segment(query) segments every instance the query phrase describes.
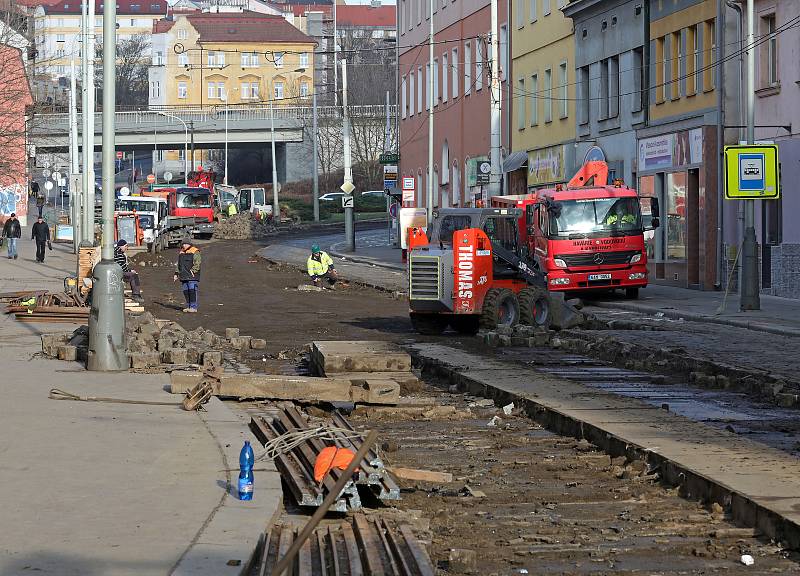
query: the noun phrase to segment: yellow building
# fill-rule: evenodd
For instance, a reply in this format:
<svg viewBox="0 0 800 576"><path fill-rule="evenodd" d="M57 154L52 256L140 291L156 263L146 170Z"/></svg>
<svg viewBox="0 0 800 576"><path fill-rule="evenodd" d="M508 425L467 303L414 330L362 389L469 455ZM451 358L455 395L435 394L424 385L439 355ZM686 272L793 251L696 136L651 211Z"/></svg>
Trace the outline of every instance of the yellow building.
<svg viewBox="0 0 800 576"><path fill-rule="evenodd" d="M289 103L311 96L313 90L315 41L287 22L283 17L249 12L236 13L199 13L175 16L173 20L161 20L154 25L152 50L153 62L149 70L149 106L252 104L270 101Z"/></svg>
<svg viewBox="0 0 800 576"><path fill-rule="evenodd" d="M81 1L62 0L54 4L43 4L37 7L34 12L35 39L37 54L36 72L43 75L47 74L55 78L69 76L71 60L75 60L78 66L80 62L80 29ZM119 42L141 34L149 36L152 32L154 23L163 17L167 10L167 3L163 0L118 0L117 5L117 37ZM102 43L102 26L103 0L95 0L96 15L94 25L97 43Z"/></svg>
<svg viewBox="0 0 800 576"><path fill-rule="evenodd" d="M575 50L572 20L564 17L560 9L566 4L566 0L512 0L511 46L513 85L511 137L511 149L518 157L527 152L527 170L523 179L522 172L511 175L509 193L522 193L527 187L534 188L568 180L571 175L566 172L573 163L576 128L575 117L575 71L574 58Z"/></svg>

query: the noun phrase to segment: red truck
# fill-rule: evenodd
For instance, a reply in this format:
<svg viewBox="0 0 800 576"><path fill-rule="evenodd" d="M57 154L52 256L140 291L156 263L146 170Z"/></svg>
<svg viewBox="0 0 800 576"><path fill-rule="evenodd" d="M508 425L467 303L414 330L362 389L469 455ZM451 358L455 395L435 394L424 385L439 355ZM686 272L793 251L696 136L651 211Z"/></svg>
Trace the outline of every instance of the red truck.
<svg viewBox="0 0 800 576"><path fill-rule="evenodd" d="M525 195L493 197L490 204L495 207L523 209L523 213L519 220L520 242L526 245L530 257L547 276L548 289L552 291L576 291L625 289L626 298L638 298L639 288L647 286L648 280L644 233L659 226L659 206L656 198L640 198L637 191L624 185L620 179L607 184L608 168L604 162L588 162L565 186L543 189Z"/></svg>
<svg viewBox="0 0 800 576"><path fill-rule="evenodd" d="M194 217L196 223L190 232L195 236L211 236L213 232L214 220L213 196L210 190L204 187L177 185L179 186L153 187L152 191L148 186L141 189L141 196L160 197L166 199L169 216L174 217Z"/></svg>

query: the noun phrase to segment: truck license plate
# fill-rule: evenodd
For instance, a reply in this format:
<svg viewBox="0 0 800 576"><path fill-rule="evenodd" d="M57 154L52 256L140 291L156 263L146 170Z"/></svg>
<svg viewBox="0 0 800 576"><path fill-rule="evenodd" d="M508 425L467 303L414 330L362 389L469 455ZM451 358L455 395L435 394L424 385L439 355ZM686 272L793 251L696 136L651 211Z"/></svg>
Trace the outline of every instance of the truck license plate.
<svg viewBox="0 0 800 576"><path fill-rule="evenodd" d="M587 277L589 281L596 280L610 280L612 276L611 273L601 273L599 274L591 274Z"/></svg>

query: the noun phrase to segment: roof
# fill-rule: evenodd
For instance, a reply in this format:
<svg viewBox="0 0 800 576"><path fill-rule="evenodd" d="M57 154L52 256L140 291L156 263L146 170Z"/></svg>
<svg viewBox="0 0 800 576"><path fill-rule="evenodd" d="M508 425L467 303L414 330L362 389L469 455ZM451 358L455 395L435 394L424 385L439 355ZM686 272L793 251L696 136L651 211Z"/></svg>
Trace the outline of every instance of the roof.
<svg viewBox="0 0 800 576"><path fill-rule="evenodd" d="M237 43L291 43L316 44L314 40L289 23L286 19L280 16L249 12L241 13L213 13L191 14L185 16L199 34L199 42L212 43L222 43L226 42Z"/></svg>
<svg viewBox="0 0 800 576"><path fill-rule="evenodd" d="M167 2L164 0L117 0L117 14L128 15L134 15L138 14L147 15L155 15L166 14L167 8ZM81 14L81 0L61 0L54 3L47 0L28 0L34 5L39 5L43 6L46 14ZM103 13L104 0L95 0L95 10L98 15Z"/></svg>
<svg viewBox="0 0 800 576"><path fill-rule="evenodd" d="M375 7L367 5L349 5L337 4L336 16L337 26L352 27L396 28L396 9L394 5ZM286 6L286 11L292 13L295 17L303 16L309 12L323 12L327 17L332 18L333 6L329 4L292 4Z"/></svg>
<svg viewBox="0 0 800 576"><path fill-rule="evenodd" d="M164 18L153 22L153 27L152 34L166 33L174 26L175 22L173 19L168 19L170 20Z"/></svg>

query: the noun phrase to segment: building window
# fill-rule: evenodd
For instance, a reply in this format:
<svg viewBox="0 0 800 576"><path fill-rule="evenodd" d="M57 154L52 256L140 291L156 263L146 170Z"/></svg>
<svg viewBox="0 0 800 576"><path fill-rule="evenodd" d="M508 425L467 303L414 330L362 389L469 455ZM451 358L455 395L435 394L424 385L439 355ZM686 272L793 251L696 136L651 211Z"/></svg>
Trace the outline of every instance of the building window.
<svg viewBox="0 0 800 576"><path fill-rule="evenodd" d="M475 43L475 90L477 91L482 89L483 83L483 51L485 44L482 39L478 38Z"/></svg>
<svg viewBox="0 0 800 576"><path fill-rule="evenodd" d="M531 84L530 95L531 103L530 122L530 126L536 126L539 122L539 116L538 114L540 97L538 93L539 89L538 74L533 74L531 77Z"/></svg>
<svg viewBox="0 0 800 576"><path fill-rule="evenodd" d="M519 103L516 107L517 111L517 126L518 130L524 130L526 126L526 112L527 96L525 93L525 78L518 78L517 83L518 89L518 93L516 101Z"/></svg>
<svg viewBox="0 0 800 576"><path fill-rule="evenodd" d="M180 66L188 66L189 64L189 57L187 53L183 52L178 55L178 62Z"/></svg>
<svg viewBox="0 0 800 576"><path fill-rule="evenodd" d="M598 116L598 120L606 120L609 116L609 59L605 59L600 62L600 92Z"/></svg>
<svg viewBox="0 0 800 576"><path fill-rule="evenodd" d="M141 10L141 5L139 4L130 4L130 8L132 12L140 12Z"/></svg>
<svg viewBox="0 0 800 576"><path fill-rule="evenodd" d="M63 34L57 34L56 41L59 42L64 42L65 40L65 35Z"/></svg>
<svg viewBox="0 0 800 576"><path fill-rule="evenodd" d="M687 27L686 32L686 95L691 96L695 94L697 90L696 74L698 53L697 34L697 25Z"/></svg>
<svg viewBox="0 0 800 576"><path fill-rule="evenodd" d="M619 114L620 95L619 78L619 56L615 56L608 59L608 88L609 92L608 96L609 118L616 118Z"/></svg>
<svg viewBox="0 0 800 576"><path fill-rule="evenodd" d="M680 70L682 57L682 36L681 31L671 33L671 46L670 87L669 93L672 99L677 101L681 96Z"/></svg>
<svg viewBox="0 0 800 576"><path fill-rule="evenodd" d="M667 205L666 209L667 221L665 228L667 240L667 260L684 260L686 256L686 204L687 176L686 172L667 173Z"/></svg>
<svg viewBox="0 0 800 576"><path fill-rule="evenodd" d="M254 52L244 52L240 54L241 58L241 68L251 68L259 66L258 57L258 53Z"/></svg>
<svg viewBox="0 0 800 576"><path fill-rule="evenodd" d="M300 67L308 67L309 65L309 56L308 52L302 52L300 55L300 59L299 63Z"/></svg>
<svg viewBox="0 0 800 576"><path fill-rule="evenodd" d="M425 66L425 109L430 111L430 102L432 94L431 81L431 66L428 62Z"/></svg>
<svg viewBox="0 0 800 576"><path fill-rule="evenodd" d="M408 103L407 96L407 79L404 75L401 80L401 90L400 94L401 96L401 117L406 119L408 111L407 108Z"/></svg>
<svg viewBox="0 0 800 576"><path fill-rule="evenodd" d="M506 81L506 74L508 67L508 30L506 25L501 25L499 35L498 47L500 63L499 76L501 81Z"/></svg>
<svg viewBox="0 0 800 576"><path fill-rule="evenodd" d="M590 120L590 103L589 66L585 66L578 69L579 77L579 87L580 92L578 104L579 108L578 119L580 124L588 124Z"/></svg>
<svg viewBox="0 0 800 576"><path fill-rule="evenodd" d="M439 65L438 59L434 59L433 66L433 84L434 92L433 94L434 106L438 105L441 94L440 93Z"/></svg>
<svg viewBox="0 0 800 576"><path fill-rule="evenodd" d="M154 99L158 99L160 96L160 82L158 81L155 81L151 82L151 98Z"/></svg>
<svg viewBox="0 0 800 576"><path fill-rule="evenodd" d="M163 52L159 51L156 51L153 56L153 65L156 66L160 66L164 65L164 57Z"/></svg>
<svg viewBox="0 0 800 576"><path fill-rule="evenodd" d="M559 92L558 96L559 100L559 117L563 119L568 117L569 102L568 99L568 77L567 62L565 61L559 65Z"/></svg>
<svg viewBox="0 0 800 576"><path fill-rule="evenodd" d="M661 104L666 100L667 96L666 76L667 64L665 57L665 41L666 37L660 37L656 39L656 60L655 64L656 74L656 104Z"/></svg>
<svg viewBox="0 0 800 576"><path fill-rule="evenodd" d="M273 95L275 99L283 99L284 97L284 86L283 82L274 82L274 93Z"/></svg>
<svg viewBox="0 0 800 576"><path fill-rule="evenodd" d="M515 24L518 29L524 28L525 22L525 0L514 0L516 4L515 15Z"/></svg>
<svg viewBox="0 0 800 576"><path fill-rule="evenodd" d="M762 34L768 37L766 43L762 45L760 62L761 66L761 83L763 87L770 87L779 84L778 71L778 58L777 45L776 22L776 15L773 13L762 18Z"/></svg>
<svg viewBox="0 0 800 576"><path fill-rule="evenodd" d="M544 73L544 120L546 124L552 121L552 73L551 69L546 69Z"/></svg>
<svg viewBox="0 0 800 576"><path fill-rule="evenodd" d="M186 99L188 96L187 83L184 81L179 81L177 86L178 94L178 98L181 99Z"/></svg>
<svg viewBox="0 0 800 576"><path fill-rule="evenodd" d="M460 79L458 65L458 48L453 48L451 54L451 61L450 65L451 71L451 93L453 98L457 97L459 93L459 83Z"/></svg>
<svg viewBox="0 0 800 576"><path fill-rule="evenodd" d="M632 97L632 112L640 112L646 106L645 97L645 93L643 89L645 74L643 58L643 47L633 49L633 77L634 85Z"/></svg>
<svg viewBox="0 0 800 576"><path fill-rule="evenodd" d="M538 16L537 15L537 6L538 0L529 0L529 9L530 15L529 13L530 22L532 23L536 21Z"/></svg>
<svg viewBox="0 0 800 576"><path fill-rule="evenodd" d="M409 85L408 96L409 116L413 116L415 112L415 101L416 97L415 86L415 77L413 71L409 75Z"/></svg>
<svg viewBox="0 0 800 576"><path fill-rule="evenodd" d="M711 19L704 22L703 47L703 51L705 56L703 68L703 91L709 91L714 89L714 82L716 66L714 65L716 58L716 37L715 20Z"/></svg>
<svg viewBox="0 0 800 576"><path fill-rule="evenodd" d="M551 12L550 0L542 0L542 10L543 16L548 16Z"/></svg>
<svg viewBox="0 0 800 576"><path fill-rule="evenodd" d="M417 109L418 113L422 113L424 106L423 100L424 98L424 82L422 68L421 66L418 66L417 73Z"/></svg>
<svg viewBox="0 0 800 576"><path fill-rule="evenodd" d="M448 53L446 52L442 54L442 63L441 86L441 92L442 102L446 102L448 99L448 88L449 66L449 60Z"/></svg>
<svg viewBox="0 0 800 576"><path fill-rule="evenodd" d="M250 85L250 95L251 99L259 99L260 95L259 87L259 83L257 82L251 82Z"/></svg>
<svg viewBox="0 0 800 576"><path fill-rule="evenodd" d="M178 40L179 39L187 39L188 37L188 31L185 29L179 29L177 33Z"/></svg>
<svg viewBox="0 0 800 576"><path fill-rule="evenodd" d="M472 73L471 50L471 45L468 41L466 44L465 42L464 59L464 94L465 96L470 94L472 89Z"/></svg>
<svg viewBox="0 0 800 576"><path fill-rule="evenodd" d="M284 52L273 52L275 68L282 68L284 64Z"/></svg>
<svg viewBox="0 0 800 576"><path fill-rule="evenodd" d="M240 85L240 95L242 100L246 100L250 98L250 86L248 82L242 82Z"/></svg>

